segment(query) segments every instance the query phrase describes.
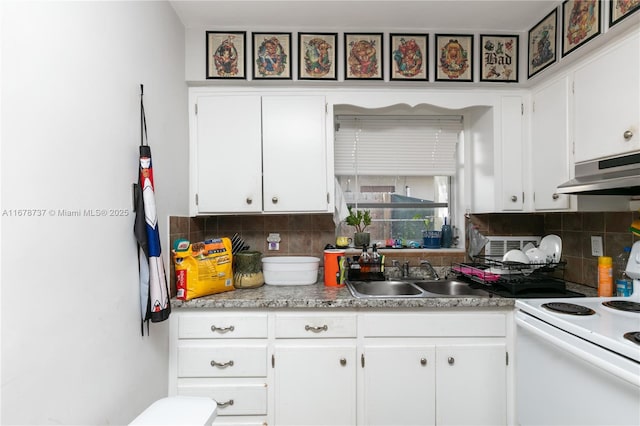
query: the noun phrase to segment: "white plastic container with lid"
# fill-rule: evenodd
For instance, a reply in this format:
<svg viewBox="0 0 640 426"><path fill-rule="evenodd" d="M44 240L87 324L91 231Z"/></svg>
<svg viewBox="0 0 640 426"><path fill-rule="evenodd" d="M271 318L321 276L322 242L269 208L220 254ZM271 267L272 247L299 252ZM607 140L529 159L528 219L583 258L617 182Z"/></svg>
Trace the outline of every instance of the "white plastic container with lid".
<svg viewBox="0 0 640 426"><path fill-rule="evenodd" d="M263 265L263 272L265 284L270 285L306 285L315 284L318 279L318 275L320 259L316 257L302 256L275 256L271 257L263 257L262 261Z"/></svg>

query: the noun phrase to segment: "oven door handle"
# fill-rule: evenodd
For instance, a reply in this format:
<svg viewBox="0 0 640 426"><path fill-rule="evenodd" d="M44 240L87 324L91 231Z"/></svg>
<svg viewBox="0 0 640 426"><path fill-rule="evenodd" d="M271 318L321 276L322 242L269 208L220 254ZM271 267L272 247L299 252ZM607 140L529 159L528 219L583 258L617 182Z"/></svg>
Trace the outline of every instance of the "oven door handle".
<svg viewBox="0 0 640 426"><path fill-rule="evenodd" d="M522 313L516 311L515 320L517 325L541 338L546 341L582 359L589 363L610 373L624 380L637 387L640 387L640 376L636 375L609 363L564 341L541 330L535 326L529 323L522 317Z"/></svg>

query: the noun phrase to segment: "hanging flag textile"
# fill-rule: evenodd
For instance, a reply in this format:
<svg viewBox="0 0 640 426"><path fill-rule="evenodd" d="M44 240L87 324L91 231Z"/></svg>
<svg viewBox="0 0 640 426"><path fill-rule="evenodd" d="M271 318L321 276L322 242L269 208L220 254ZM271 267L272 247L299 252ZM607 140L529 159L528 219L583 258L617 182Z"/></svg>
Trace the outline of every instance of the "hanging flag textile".
<svg viewBox="0 0 640 426"><path fill-rule="evenodd" d="M140 292L141 326L142 335L144 335L144 324L147 323L147 335L149 331L149 322L159 322L167 320L171 311L167 279L161 249L156 208L151 151L147 141L146 121L143 100L143 86L141 85L140 105L141 111L141 144L139 148L139 158L138 183L134 184L135 210L134 234L138 245L139 278Z"/></svg>

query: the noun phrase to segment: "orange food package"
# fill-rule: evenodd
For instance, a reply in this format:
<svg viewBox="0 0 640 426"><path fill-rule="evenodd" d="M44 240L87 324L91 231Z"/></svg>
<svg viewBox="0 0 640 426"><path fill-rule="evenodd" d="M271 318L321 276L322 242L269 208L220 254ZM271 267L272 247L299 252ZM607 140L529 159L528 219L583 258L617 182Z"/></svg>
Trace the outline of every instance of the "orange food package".
<svg viewBox="0 0 640 426"><path fill-rule="evenodd" d="M195 298L228 291L235 289L233 280L232 259L232 244L229 238L223 237L190 244L188 251L173 251L176 276L177 299L186 301Z"/></svg>

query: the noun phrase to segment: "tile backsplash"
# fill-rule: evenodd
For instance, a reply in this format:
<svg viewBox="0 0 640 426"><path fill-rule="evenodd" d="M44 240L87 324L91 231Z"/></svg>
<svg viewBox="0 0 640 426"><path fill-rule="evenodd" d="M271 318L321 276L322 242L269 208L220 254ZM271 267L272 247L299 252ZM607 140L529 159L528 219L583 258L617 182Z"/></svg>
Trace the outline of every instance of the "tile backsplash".
<svg viewBox="0 0 640 426"><path fill-rule="evenodd" d="M563 244L562 259L567 262L564 276L566 280L597 288L597 257L591 255L591 236L602 236L604 255L614 257L618 255L625 246L630 246L639 239L628 230L631 222L639 216L638 212L625 211L623 212L581 212L518 214L481 214L471 215L470 219L483 235L489 236L496 235L504 236L515 235L532 235L543 236L547 234L555 234L561 236Z"/></svg>
<svg viewBox="0 0 640 426"><path fill-rule="evenodd" d="M517 236L556 234L562 238L563 244L562 259L566 261L565 280L596 287L597 257L591 256L591 236L603 236L604 255L615 257L625 246L629 246L639 239L629 232L630 223L639 216L638 212L588 212L513 214L501 213L471 215L469 219L486 236ZM192 241L200 241L210 237L231 236L237 232L252 250L261 251L265 256L272 255L278 256L289 255L314 256L322 258L325 245L335 243L335 227L332 214L291 215L239 215L196 217L170 217L170 243L181 237ZM421 252L400 250L386 256L388 263L395 259L401 262L408 261L416 267L421 259L429 259L434 266L445 267L465 260L465 254L460 251ZM280 251L268 251L267 238L270 233L280 233ZM171 264L171 292L175 295L175 273Z"/></svg>

